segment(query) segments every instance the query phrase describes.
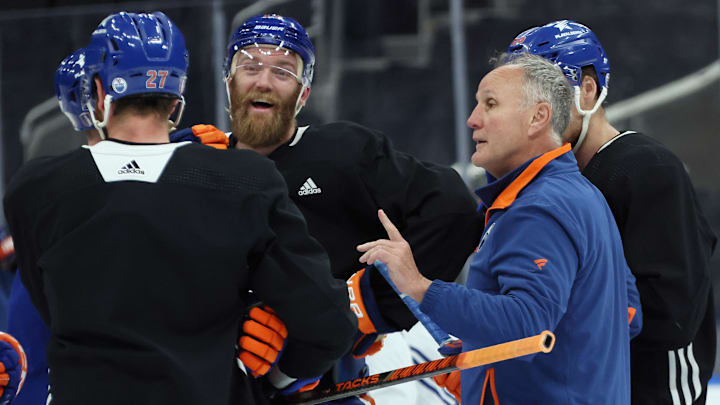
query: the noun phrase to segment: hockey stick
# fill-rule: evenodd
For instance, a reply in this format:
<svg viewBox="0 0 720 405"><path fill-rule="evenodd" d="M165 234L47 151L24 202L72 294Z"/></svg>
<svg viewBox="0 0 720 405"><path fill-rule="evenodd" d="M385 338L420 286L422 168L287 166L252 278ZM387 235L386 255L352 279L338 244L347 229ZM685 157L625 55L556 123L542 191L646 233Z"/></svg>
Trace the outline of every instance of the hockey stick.
<svg viewBox="0 0 720 405"><path fill-rule="evenodd" d="M544 331L537 335L491 346L466 352L440 359L365 377L338 383L333 387L298 393L288 397L281 403L297 405L304 404L314 404L361 394L373 390L450 372L457 370L467 369L541 352L548 353L552 350L555 342L555 335L549 331Z"/></svg>
<svg viewBox="0 0 720 405"><path fill-rule="evenodd" d="M374 266L386 280L388 283L399 296L408 308L427 330L440 347L438 350L443 356L458 354L461 348L450 345L445 346L456 339L452 338L424 313L420 310L418 302L405 294L400 292L390 277L386 264L380 261L375 261Z"/></svg>

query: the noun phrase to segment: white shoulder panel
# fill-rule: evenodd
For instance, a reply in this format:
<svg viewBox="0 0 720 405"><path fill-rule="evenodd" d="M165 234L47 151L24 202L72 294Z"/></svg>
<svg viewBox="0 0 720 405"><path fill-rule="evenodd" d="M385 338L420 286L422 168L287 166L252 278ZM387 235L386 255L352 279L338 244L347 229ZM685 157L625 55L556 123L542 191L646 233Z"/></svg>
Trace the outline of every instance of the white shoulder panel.
<svg viewBox="0 0 720 405"><path fill-rule="evenodd" d="M304 126L302 127L298 127L295 135L293 141L288 145L292 147L296 145L301 140L304 133L309 127L310 126Z"/></svg>
<svg viewBox="0 0 720 405"><path fill-rule="evenodd" d="M131 145L110 141L102 141L91 147L87 146L82 147L89 149L97 167L106 182L125 181L140 181L153 183L157 181L176 149L191 142L183 142L154 145Z"/></svg>
<svg viewBox="0 0 720 405"><path fill-rule="evenodd" d="M619 134L614 137L601 146L596 153L597 155L601 152L611 144L615 141L626 135L633 134L637 132L635 131L626 131L624 132Z"/></svg>

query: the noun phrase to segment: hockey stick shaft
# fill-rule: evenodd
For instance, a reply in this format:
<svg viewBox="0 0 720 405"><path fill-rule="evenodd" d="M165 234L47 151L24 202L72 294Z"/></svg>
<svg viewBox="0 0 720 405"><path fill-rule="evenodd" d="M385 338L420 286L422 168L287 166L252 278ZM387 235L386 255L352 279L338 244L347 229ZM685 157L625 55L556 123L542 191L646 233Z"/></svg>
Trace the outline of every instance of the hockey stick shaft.
<svg viewBox="0 0 720 405"><path fill-rule="evenodd" d="M304 392L288 397L284 403L296 405L305 404L314 404L361 394L369 391L457 370L467 369L541 352L548 353L552 350L555 342L555 335L549 331L544 331L537 335L470 351L444 358L357 379L338 383L329 388Z"/></svg>
<svg viewBox="0 0 720 405"><path fill-rule="evenodd" d="M420 310L418 302L405 294L401 293L390 277L386 264L380 261L377 261L373 264L380 273L385 278L388 283L399 296L408 308L421 323L431 335L438 345L442 346L451 341L450 336L425 314Z"/></svg>

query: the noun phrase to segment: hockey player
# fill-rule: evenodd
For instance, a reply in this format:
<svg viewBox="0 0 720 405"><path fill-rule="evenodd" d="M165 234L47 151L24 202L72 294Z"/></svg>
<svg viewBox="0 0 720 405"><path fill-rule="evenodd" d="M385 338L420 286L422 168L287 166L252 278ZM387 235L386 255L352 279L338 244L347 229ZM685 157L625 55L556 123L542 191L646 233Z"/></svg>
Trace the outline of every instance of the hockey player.
<svg viewBox="0 0 720 405"><path fill-rule="evenodd" d="M8 312L8 331L24 343L29 366L24 388L12 403L16 405L27 405L44 404L47 398L49 385L47 369L46 348L49 337L49 330L32 304L29 295L20 278L18 271L12 284ZM100 141L100 137L93 125L87 103L89 99L89 79L100 68L99 64L89 66L89 61L100 59L96 56L86 57L86 50L82 48L72 53L61 62L56 72L55 81L56 96L61 110L69 119L74 129L87 136L87 142L90 147Z"/></svg>
<svg viewBox="0 0 720 405"><path fill-rule="evenodd" d="M463 350L470 350L537 334L544 330L552 330L558 338L552 353L501 362L494 365L461 371L462 404L492 403L599 403L628 404L630 399L629 374L629 344L627 279L632 278L622 253L621 241L611 213L600 192L580 174L569 144L561 145L560 137L570 120L571 89L559 68L542 58L526 54L517 57L487 74L480 83L476 95L477 105L468 119L477 146L472 158L473 164L484 167L490 175L488 185L476 190L486 208L486 229L471 265L466 286L425 278L417 270L410 247L383 211L378 213L390 239L364 243L357 248L364 253L360 260L366 263L385 262L397 287L420 303L423 311L442 328L463 340Z"/></svg>
<svg viewBox="0 0 720 405"><path fill-rule="evenodd" d="M308 235L304 220L287 196L282 179L269 161L252 152L237 151L221 152L187 142L168 144L168 118L181 100L187 66L187 54L181 32L162 13L136 14L122 12L108 16L94 32L88 50L100 50L102 67L94 81L97 98L89 116L105 141L59 157L37 159L21 169L11 181L5 199L6 216L14 238L21 275L33 301L52 331L48 348L53 404L80 403L153 403L202 404L252 403L244 375L238 372L233 359L237 330L250 288L282 317L290 334L275 372L287 384L324 373L347 348L356 329L344 285L331 277L328 260L321 247ZM310 320L299 316L300 310L314 313ZM204 236L210 231L217 238L209 242Z"/></svg>
<svg viewBox="0 0 720 405"><path fill-rule="evenodd" d="M49 384L47 371L46 348L49 338L49 330L32 304L26 288L22 283L19 272L17 272L12 283L8 312L8 331L23 342L29 365L24 388L12 402L17 405L32 405L46 402ZM56 72L55 81L56 95L61 110L70 121L74 129L87 137L87 145L92 146L100 141L100 137L91 120L87 102L92 99L90 92L92 86L90 82L102 66L99 62L99 55L86 56L86 48L80 48L64 59L60 64ZM195 126L184 133L186 138L196 137L203 143L219 149L226 149L227 137L223 134L207 133L205 126ZM14 248L11 253L14 258ZM90 64L92 60L97 63Z"/></svg>
<svg viewBox="0 0 720 405"><path fill-rule="evenodd" d="M272 159L285 179L290 196L305 216L311 233L328 251L334 277L349 279L356 299L365 301L363 305L354 304L360 319L361 334L354 347L353 354L358 357L377 351L382 343L376 339L379 334L411 328L417 321L381 276L371 268L361 273L355 246L362 241L382 237L384 228L376 222L376 210L382 207L398 223L416 252L419 268L428 277L453 281L478 242L482 229L482 218L476 211L476 203L457 173L450 169L419 161L408 155L394 150L389 139L378 132L350 122L336 122L323 125L297 126L295 116L308 100L315 64L314 48L304 28L293 19L276 15L266 15L248 19L231 35L226 62L226 78L232 123L232 144L237 148L252 148ZM375 372L408 365L411 360L407 343L398 335L394 347L382 350L369 358L368 362ZM378 403L413 403L414 394L407 385L395 387L405 393L372 394ZM404 352L408 360L405 364L393 363L393 357ZM357 377L351 373L335 376L338 380ZM348 357L341 364L353 363Z"/></svg>
<svg viewBox="0 0 720 405"><path fill-rule="evenodd" d="M543 56L558 64L575 90L575 106L570 123L562 138L571 143L582 173L603 193L612 211L622 237L625 256L636 279L644 314L643 332L631 342L632 403L637 405L654 404L704 404L715 361L716 343L716 330L709 262L717 240L699 206L694 189L682 162L660 142L634 131L618 131L608 122L602 105L609 88L610 67L607 55L595 35L588 27L573 21L563 20L526 30L513 40L507 51L515 53L529 52Z"/></svg>

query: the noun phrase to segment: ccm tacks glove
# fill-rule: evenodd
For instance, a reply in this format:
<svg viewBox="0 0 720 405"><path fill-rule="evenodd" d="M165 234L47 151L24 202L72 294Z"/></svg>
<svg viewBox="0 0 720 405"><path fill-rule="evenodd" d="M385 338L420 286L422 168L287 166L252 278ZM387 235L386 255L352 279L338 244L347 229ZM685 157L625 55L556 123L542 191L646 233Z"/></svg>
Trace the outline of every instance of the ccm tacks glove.
<svg viewBox="0 0 720 405"><path fill-rule="evenodd" d="M394 331L384 320L380 314L370 284L370 273L377 270L371 265L353 274L347 281L351 309L358 318L358 327L359 331L352 349L353 356L359 358L374 354L382 348L383 344L384 334Z"/></svg>

